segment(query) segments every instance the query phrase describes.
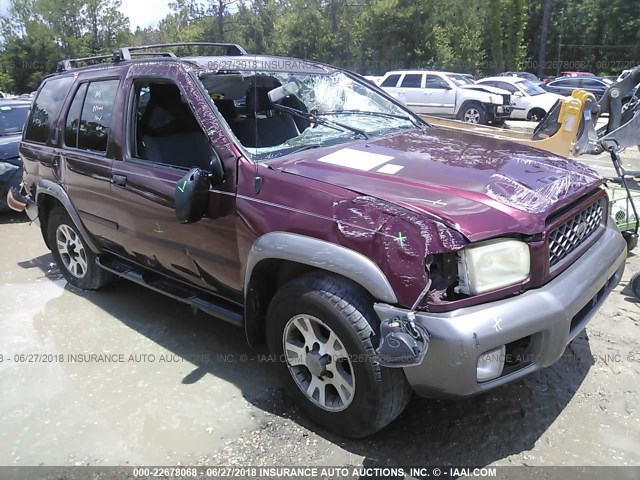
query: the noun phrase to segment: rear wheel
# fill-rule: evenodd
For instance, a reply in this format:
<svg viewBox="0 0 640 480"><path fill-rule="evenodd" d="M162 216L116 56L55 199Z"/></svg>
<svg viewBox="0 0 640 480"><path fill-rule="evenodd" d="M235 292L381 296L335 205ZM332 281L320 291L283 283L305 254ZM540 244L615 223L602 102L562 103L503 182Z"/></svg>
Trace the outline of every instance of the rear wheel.
<svg viewBox="0 0 640 480"><path fill-rule="evenodd" d="M475 124L485 124L486 126L488 120L486 111L482 104L477 102L470 102L462 106L459 116L459 119L465 122Z"/></svg>
<svg viewBox="0 0 640 480"><path fill-rule="evenodd" d="M67 282L79 288L89 290L97 290L113 279L113 275L96 265L96 257L87 246L67 212L61 207L55 207L50 213L47 225L48 241L57 265Z"/></svg>
<svg viewBox="0 0 640 480"><path fill-rule="evenodd" d="M324 274L310 274L287 283L276 294L269 307L267 318L267 339L270 352L279 360L277 364L286 387L305 413L318 424L341 435L358 438L372 434L386 426L401 413L410 399L411 393L402 370L381 367L374 357L378 342L375 323L377 316L372 307L372 299L357 285L343 278Z"/></svg>

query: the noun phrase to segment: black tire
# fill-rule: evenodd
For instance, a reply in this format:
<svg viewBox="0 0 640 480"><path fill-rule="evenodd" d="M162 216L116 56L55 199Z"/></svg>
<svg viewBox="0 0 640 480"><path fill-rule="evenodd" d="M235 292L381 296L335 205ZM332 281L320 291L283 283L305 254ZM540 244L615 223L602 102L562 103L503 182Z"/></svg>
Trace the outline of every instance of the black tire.
<svg viewBox="0 0 640 480"><path fill-rule="evenodd" d="M486 125L488 122L488 116L485 107L481 103L477 102L468 102L463 105L458 116L459 120L469 123ZM477 120L473 122L471 119Z"/></svg>
<svg viewBox="0 0 640 480"><path fill-rule="evenodd" d="M64 208L55 206L50 212L47 224L47 239L57 266L69 284L85 290L97 290L113 280L114 276L96 264L96 256L90 250L73 222ZM58 240L70 239L76 245L67 252L63 252ZM68 265L73 265L73 256L77 259L75 269Z"/></svg>
<svg viewBox="0 0 640 480"><path fill-rule="evenodd" d="M632 276L632 277L630 281L631 288L633 293L639 301L640 299L640 272L639 272Z"/></svg>
<svg viewBox="0 0 640 480"><path fill-rule="evenodd" d="M346 437L361 438L375 433L393 421L404 409L411 398L412 392L401 369L382 368L375 360L375 349L378 345L376 315L373 309L373 300L360 286L344 278L322 273L312 273L291 281L280 288L269 305L267 317L267 340L270 353L280 360L277 367L288 390L305 413L318 425ZM297 383L284 356L283 334L298 315L305 315L317 318L333 331L349 357L354 360L348 366L353 378L354 390L349 404L340 411L328 411L312 401ZM332 386L323 383L332 379L333 375L320 381L326 398L330 398ZM297 367L307 372L312 377L307 366Z"/></svg>
<svg viewBox="0 0 640 480"><path fill-rule="evenodd" d="M531 110L527 116L527 120L530 121L534 121L539 122L546 116L546 112L542 109L539 108L535 108Z"/></svg>

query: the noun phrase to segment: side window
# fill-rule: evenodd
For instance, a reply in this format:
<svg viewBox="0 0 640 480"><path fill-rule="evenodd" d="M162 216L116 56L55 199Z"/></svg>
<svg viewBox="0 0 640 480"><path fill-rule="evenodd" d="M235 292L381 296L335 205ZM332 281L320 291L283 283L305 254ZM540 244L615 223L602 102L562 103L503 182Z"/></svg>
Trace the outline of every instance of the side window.
<svg viewBox="0 0 640 480"><path fill-rule="evenodd" d="M420 88L422 80L422 74L405 74L405 75L401 83L401 87L406 88Z"/></svg>
<svg viewBox="0 0 640 480"><path fill-rule="evenodd" d="M85 83L80 85L76 93L69 109L65 123L64 140L65 146L77 148L78 131L80 123L80 116L87 88L87 84Z"/></svg>
<svg viewBox="0 0 640 480"><path fill-rule="evenodd" d="M41 143L46 143L48 139L59 109L67 94L70 87L73 82L73 77L68 77L54 78L47 80L33 104L25 132L25 140Z"/></svg>
<svg viewBox="0 0 640 480"><path fill-rule="evenodd" d="M118 80L108 80L104 81L91 82L87 88L79 124L77 148L101 152L106 152L111 120L111 116L116 95L120 81Z"/></svg>
<svg viewBox="0 0 640 480"><path fill-rule="evenodd" d="M510 93L514 93L518 91L518 89L513 85L509 83L505 82L496 82L496 87L499 88L509 91Z"/></svg>
<svg viewBox="0 0 640 480"><path fill-rule="evenodd" d="M400 75L398 74L393 74L389 76L382 82L381 87L395 87L397 84L400 77Z"/></svg>
<svg viewBox="0 0 640 480"><path fill-rule="evenodd" d="M440 89L445 89L449 87L445 80L440 77L436 75L427 75L426 79L425 88Z"/></svg>
<svg viewBox="0 0 640 480"><path fill-rule="evenodd" d="M197 167L208 170L213 151L209 139L200 126L188 103L177 86L169 81L140 81L134 82L131 98L133 102L128 123L129 135L129 155L135 159L187 169Z"/></svg>

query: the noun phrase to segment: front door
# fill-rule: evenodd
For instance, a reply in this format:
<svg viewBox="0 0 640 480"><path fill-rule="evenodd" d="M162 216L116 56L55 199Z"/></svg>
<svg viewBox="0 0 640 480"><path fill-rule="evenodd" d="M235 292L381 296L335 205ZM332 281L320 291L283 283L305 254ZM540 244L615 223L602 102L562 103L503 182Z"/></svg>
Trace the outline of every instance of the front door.
<svg viewBox="0 0 640 480"><path fill-rule="evenodd" d="M430 73L426 75L425 91L427 95L426 105L427 113L435 115L448 116L453 116L455 109L455 92L445 79L439 75Z"/></svg>
<svg viewBox="0 0 640 480"><path fill-rule="evenodd" d="M128 138L121 157L114 159L111 188L120 236L116 252L136 262L231 299L241 301L240 265L237 252L235 202L235 163L237 159L232 151L218 146L215 151L223 160L227 177L224 184L211 193L211 202L208 215L196 223L184 225L176 220L174 205L176 190L180 180L191 168L198 167L207 170L215 149L202 127L202 121L194 112L193 105L207 105L207 98L202 98L198 88L189 88L188 93L178 86L194 80L187 76L178 79L169 68L163 73L160 68L153 77L130 75L124 87L128 93L128 107L123 113L123 138Z"/></svg>

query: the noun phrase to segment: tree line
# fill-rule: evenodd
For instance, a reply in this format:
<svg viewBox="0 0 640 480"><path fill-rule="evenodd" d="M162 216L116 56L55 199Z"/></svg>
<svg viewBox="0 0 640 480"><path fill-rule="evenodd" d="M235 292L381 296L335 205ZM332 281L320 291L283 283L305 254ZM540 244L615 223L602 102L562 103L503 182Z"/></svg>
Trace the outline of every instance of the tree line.
<svg viewBox="0 0 640 480"><path fill-rule="evenodd" d="M232 42L243 45L249 52L282 55L327 62L366 74L379 75L390 69L409 68L432 68L484 75L510 70L524 70L543 75L553 75L562 70L586 70L601 74L614 74L640 64L640 0L176 0L169 4L171 12L155 26L131 31L129 19L121 13L121 0L10 0L7 15L0 19L0 90L21 93L35 90L43 76L55 71L58 60L110 53L119 46L190 41Z"/></svg>

